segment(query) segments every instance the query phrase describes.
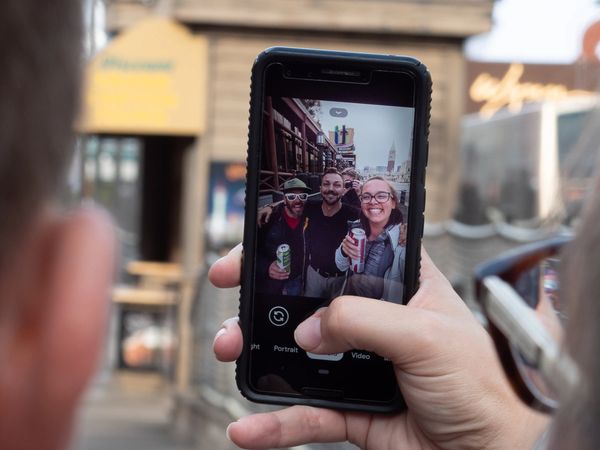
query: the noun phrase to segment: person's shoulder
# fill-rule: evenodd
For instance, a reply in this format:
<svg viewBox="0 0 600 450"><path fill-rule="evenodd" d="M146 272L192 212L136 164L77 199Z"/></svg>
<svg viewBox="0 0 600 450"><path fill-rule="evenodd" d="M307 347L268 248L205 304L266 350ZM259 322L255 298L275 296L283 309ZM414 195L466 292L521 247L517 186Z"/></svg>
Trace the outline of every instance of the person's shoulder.
<svg viewBox="0 0 600 450"><path fill-rule="evenodd" d="M399 247L399 241L401 228L401 224L397 223L387 227L387 232L393 248L395 249Z"/></svg>
<svg viewBox="0 0 600 450"><path fill-rule="evenodd" d="M310 215L315 213L321 211L321 201L314 201L310 199L306 202L304 209L305 214Z"/></svg>
<svg viewBox="0 0 600 450"><path fill-rule="evenodd" d="M275 217L280 217L283 215L284 207L285 207L284 203L278 203L273 209L273 215L277 216Z"/></svg>
<svg viewBox="0 0 600 450"><path fill-rule="evenodd" d="M360 209L352 205L346 203L342 203L342 206L341 211L345 216L350 218L353 220L359 217Z"/></svg>
<svg viewBox="0 0 600 450"><path fill-rule="evenodd" d="M400 232L401 224L399 223L391 225L390 224L387 228L387 230L388 234L398 236Z"/></svg>

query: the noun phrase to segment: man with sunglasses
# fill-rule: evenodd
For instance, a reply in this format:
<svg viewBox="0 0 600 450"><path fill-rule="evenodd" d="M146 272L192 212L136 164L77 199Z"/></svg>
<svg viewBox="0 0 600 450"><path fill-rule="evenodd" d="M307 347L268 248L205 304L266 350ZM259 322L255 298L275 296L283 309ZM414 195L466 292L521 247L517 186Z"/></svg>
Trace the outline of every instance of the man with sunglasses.
<svg viewBox="0 0 600 450"><path fill-rule="evenodd" d="M284 197L284 203L282 208L277 208L273 213L268 223L260 229L258 237L259 241L259 251L257 269L267 282L262 286L268 294L301 295L304 283L304 270L307 259L306 232L308 224L308 218L303 214L310 190L305 183L297 178L293 178L283 183L282 190ZM289 266L287 267L279 261L277 253L281 246L288 246L287 250L283 250L289 252Z"/></svg>

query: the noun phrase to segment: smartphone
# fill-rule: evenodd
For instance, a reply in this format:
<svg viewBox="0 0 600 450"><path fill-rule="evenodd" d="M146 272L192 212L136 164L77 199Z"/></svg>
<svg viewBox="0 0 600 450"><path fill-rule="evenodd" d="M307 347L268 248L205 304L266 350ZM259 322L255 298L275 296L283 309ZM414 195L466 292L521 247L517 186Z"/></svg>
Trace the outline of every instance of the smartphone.
<svg viewBox="0 0 600 450"><path fill-rule="evenodd" d="M391 412L405 407L390 361L362 349L332 355L308 354L295 343L293 333L298 324L340 295L351 293L401 304L406 303L418 287L425 192L424 182L428 148L431 84L430 74L422 63L411 57L276 47L265 50L257 58L252 69L243 264L239 321L244 334L244 349L237 363L236 380L241 393L251 401L279 404L299 404L372 412ZM348 179L358 180L361 189L345 189ZM347 234L352 237L346 247L342 244Z"/></svg>

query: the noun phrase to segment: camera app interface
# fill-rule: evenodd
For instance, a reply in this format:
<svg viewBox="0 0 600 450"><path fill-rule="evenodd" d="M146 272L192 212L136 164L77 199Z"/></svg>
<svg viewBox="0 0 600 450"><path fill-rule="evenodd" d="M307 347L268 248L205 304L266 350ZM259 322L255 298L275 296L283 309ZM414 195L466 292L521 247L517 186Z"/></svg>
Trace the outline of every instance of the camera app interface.
<svg viewBox="0 0 600 450"><path fill-rule="evenodd" d="M325 307L339 295L357 295L397 303L403 302L414 110L410 107L367 104L322 100L266 96L263 120L263 142L260 173L254 304L255 323L264 321L265 325L253 330L251 365L262 367L254 382L256 388L268 390L273 386L290 393L304 393L306 378L296 374L305 371L307 359L320 386L331 386L328 395L361 396L359 385L373 376L373 370L379 367L387 376L393 377L391 365L375 354L359 350L337 355L318 355L305 352L295 344L292 334L296 326L320 307ZM391 394L382 382L378 395L383 399Z"/></svg>

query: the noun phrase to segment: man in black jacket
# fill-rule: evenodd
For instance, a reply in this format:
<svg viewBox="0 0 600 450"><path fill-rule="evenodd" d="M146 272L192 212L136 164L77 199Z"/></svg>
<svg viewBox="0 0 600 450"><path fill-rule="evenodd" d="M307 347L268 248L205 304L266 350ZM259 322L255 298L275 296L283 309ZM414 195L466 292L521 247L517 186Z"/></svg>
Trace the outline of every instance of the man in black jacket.
<svg viewBox="0 0 600 450"><path fill-rule="evenodd" d="M268 224L260 228L258 238L258 274L264 279L265 283L259 283L257 289L263 289L265 293L291 295L301 295L303 290L305 265L307 260L306 239L305 235L309 219L304 215L305 206L310 190L302 180L295 178L283 183L284 202L283 206L274 210ZM277 258L277 249L283 245L289 246L289 263L287 267Z"/></svg>

